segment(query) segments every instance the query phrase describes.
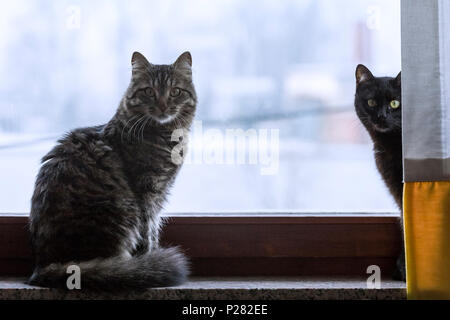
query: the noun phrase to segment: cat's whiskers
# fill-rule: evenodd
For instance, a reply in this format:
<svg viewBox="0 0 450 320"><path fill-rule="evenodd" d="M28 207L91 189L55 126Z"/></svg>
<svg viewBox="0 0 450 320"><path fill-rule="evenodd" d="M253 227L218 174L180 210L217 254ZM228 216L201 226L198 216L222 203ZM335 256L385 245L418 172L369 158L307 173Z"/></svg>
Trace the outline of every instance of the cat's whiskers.
<svg viewBox="0 0 450 320"><path fill-rule="evenodd" d="M133 141L134 133L135 130L138 125L145 117L145 115L141 115L134 123L129 130L127 136L127 141L128 139L131 143Z"/></svg>
<svg viewBox="0 0 450 320"><path fill-rule="evenodd" d="M137 143L140 143L140 134L142 127L142 126L145 122L148 116L146 115L139 120L138 124L133 131L133 135L135 136Z"/></svg>
<svg viewBox="0 0 450 320"><path fill-rule="evenodd" d="M363 124L360 122L363 120L368 120L368 117L362 117L361 115L361 120L356 117L350 122L352 130L353 129L357 128L359 129L363 127Z"/></svg>
<svg viewBox="0 0 450 320"><path fill-rule="evenodd" d="M178 112L178 113L175 117L173 121L175 125L175 128L184 128L186 126L187 122L187 121L183 116L181 112ZM182 108L186 107L183 104Z"/></svg>
<svg viewBox="0 0 450 320"><path fill-rule="evenodd" d="M148 115L144 115L146 116L140 121L139 128L138 128L136 137L139 143L139 139L141 139L140 142L142 143L144 140L144 132L147 125L148 119L152 116Z"/></svg>
<svg viewBox="0 0 450 320"><path fill-rule="evenodd" d="M141 143L143 143L144 139L145 129L147 125L150 118L151 118L150 116L146 116L145 120L142 123L140 130L139 130L141 134L140 133L141 139Z"/></svg>
<svg viewBox="0 0 450 320"><path fill-rule="evenodd" d="M121 136L121 142L123 142L123 135L126 128L130 122L140 116L138 115L136 115L127 120L123 128L122 127Z"/></svg>

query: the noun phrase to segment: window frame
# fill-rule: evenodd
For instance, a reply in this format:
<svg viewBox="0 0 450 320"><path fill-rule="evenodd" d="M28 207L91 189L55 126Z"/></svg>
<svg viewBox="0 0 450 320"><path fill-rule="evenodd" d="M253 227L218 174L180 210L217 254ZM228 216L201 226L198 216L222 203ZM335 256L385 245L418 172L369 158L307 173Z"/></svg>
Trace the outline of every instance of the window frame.
<svg viewBox="0 0 450 320"><path fill-rule="evenodd" d="M164 245L179 245L189 257L193 276L328 276L367 277L367 266L377 265L381 268L382 276L390 277L394 270L397 256L401 249L401 233L398 221L398 214L391 213L294 213L216 214L178 214L168 215L161 239ZM0 276L27 276L31 274L32 267L28 233L28 215L0 215Z"/></svg>

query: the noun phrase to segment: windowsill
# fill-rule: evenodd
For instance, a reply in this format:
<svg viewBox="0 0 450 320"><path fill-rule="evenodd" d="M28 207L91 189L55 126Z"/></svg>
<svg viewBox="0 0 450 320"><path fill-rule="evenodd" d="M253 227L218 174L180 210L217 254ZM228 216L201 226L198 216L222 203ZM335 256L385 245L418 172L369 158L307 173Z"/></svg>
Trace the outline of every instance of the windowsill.
<svg viewBox="0 0 450 320"><path fill-rule="evenodd" d="M406 291L404 282L388 280L382 280L380 289L368 289L365 280L349 278L274 277L236 277L230 278L226 277L214 278L196 277L184 285L176 287L151 289L141 293L117 294L96 293L75 291L67 291L29 286L23 283L24 278L0 278L0 300L55 299L122 299L157 300L176 300L180 299L197 300L300 300L387 300L397 300L406 299Z"/></svg>

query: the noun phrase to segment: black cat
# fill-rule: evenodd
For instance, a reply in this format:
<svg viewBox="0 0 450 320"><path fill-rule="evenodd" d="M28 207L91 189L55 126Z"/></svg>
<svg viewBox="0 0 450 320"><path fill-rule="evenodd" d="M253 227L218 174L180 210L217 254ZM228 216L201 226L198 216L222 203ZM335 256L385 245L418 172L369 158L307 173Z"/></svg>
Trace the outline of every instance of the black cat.
<svg viewBox="0 0 450 320"><path fill-rule="evenodd" d="M363 65L358 65L356 69L356 83L355 106L356 112L360 120L367 130L373 142L375 159L377 167L383 179L391 194L394 198L400 210L402 210L403 186L402 145L402 125L401 102L401 72L395 78L389 77L374 77L372 73ZM394 279L405 280L406 276L404 257L404 251L403 249L397 261L397 268ZM401 217L399 225L403 225Z"/></svg>

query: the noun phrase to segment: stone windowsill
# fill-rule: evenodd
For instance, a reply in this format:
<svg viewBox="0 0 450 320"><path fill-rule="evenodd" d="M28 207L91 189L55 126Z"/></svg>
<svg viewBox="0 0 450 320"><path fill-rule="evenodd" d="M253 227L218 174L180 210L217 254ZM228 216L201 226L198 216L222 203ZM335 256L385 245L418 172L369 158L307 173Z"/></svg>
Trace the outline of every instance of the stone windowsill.
<svg viewBox="0 0 450 320"><path fill-rule="evenodd" d="M192 300L226 300L230 299L237 300L331 300L365 299L375 300L394 299L406 299L405 283L397 281L387 280L381 281L381 289L368 289L365 280L347 279L303 278L290 278L256 277L254 278L193 278L187 283L179 287L148 289L144 292L121 294L112 294L77 291L65 291L29 286L22 282L26 279L8 278L0 278L0 300L7 299L21 300L38 299L108 299L171 300L185 299Z"/></svg>

